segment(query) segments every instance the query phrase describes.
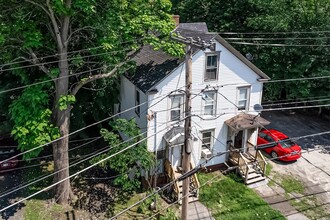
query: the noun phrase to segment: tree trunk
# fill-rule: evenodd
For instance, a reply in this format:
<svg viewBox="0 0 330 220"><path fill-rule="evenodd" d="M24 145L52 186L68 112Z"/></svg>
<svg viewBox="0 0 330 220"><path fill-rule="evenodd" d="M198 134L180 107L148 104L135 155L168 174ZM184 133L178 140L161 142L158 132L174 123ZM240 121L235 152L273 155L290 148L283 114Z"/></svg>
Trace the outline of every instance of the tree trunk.
<svg viewBox="0 0 330 220"><path fill-rule="evenodd" d="M55 171L62 170L54 176L54 183L61 181L69 176L69 170L68 145L69 137L68 137L70 125L70 118L71 106L69 106L64 110L60 110L58 106L61 95L62 96L68 95L68 89L69 81L68 77L66 77L69 73L68 68L67 53L66 55L67 49L63 48L60 53L61 54L59 64L60 73L60 77L64 77L56 81L56 97L54 107L55 124L59 128L60 132L60 137L65 137L53 144L54 167ZM70 200L71 190L70 180L68 179L55 186L54 192L55 196L55 200L60 204L68 204L69 200Z"/></svg>

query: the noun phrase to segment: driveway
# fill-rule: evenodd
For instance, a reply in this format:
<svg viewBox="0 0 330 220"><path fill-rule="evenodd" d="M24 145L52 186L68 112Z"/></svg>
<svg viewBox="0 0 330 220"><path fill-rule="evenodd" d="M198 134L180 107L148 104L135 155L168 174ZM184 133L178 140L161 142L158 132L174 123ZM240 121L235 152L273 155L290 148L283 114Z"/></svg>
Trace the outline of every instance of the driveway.
<svg viewBox="0 0 330 220"><path fill-rule="evenodd" d="M275 161L270 163L273 168L271 174L272 177L276 173L277 176L290 176L301 181L304 185L305 191L303 195L295 195L294 192L291 196L295 200L300 200L304 198L313 198L312 203L309 208L303 211L305 213L316 209L310 216L320 214L319 219L330 219L330 134L322 135L299 139L297 142L303 149L301 158L294 162L286 163ZM293 114L279 111L263 113L262 117L272 122L266 128L273 128L281 131L291 137L299 137L329 131L330 129L330 120L326 120L310 115ZM298 215L297 219L302 219L298 211L289 207L288 199L283 196L285 193L282 187L278 185L275 187L264 186L255 190L270 204L275 208L279 209L282 213L290 219L296 219L291 217ZM318 207L322 207L323 213L317 213Z"/></svg>
<svg viewBox="0 0 330 220"><path fill-rule="evenodd" d="M1 174L0 175L0 209L1 209L9 205L15 200L22 196L20 191L15 192L10 194L6 196L1 197L2 195L8 191L10 191L21 183L22 175L21 170L17 170L19 171L14 171ZM0 219L12 219L15 214L16 219L20 219L19 216L21 216L21 209L23 205L21 205L23 204L12 207L5 211L0 213Z"/></svg>

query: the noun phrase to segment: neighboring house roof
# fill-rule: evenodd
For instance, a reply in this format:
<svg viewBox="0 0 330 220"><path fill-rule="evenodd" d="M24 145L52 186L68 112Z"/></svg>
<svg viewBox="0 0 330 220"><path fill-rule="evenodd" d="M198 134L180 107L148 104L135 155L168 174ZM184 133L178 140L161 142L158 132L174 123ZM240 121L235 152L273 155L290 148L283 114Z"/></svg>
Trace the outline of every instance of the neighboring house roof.
<svg viewBox="0 0 330 220"><path fill-rule="evenodd" d="M181 64L184 60L183 58L179 58L171 56L161 50L154 51L151 45L146 45L135 55L133 59L136 63L137 67L136 68L135 73L131 74L127 73L125 76L136 86L145 93L152 89L152 88L167 76ZM258 80L269 80L270 78L258 68L248 60L240 53L221 37L216 33L209 33L205 22L201 22L199 23L182 23L174 30L184 37L191 37L195 39L199 38L200 39L206 42L212 40L216 40L221 44L262 78ZM193 51L195 52L199 50Z"/></svg>

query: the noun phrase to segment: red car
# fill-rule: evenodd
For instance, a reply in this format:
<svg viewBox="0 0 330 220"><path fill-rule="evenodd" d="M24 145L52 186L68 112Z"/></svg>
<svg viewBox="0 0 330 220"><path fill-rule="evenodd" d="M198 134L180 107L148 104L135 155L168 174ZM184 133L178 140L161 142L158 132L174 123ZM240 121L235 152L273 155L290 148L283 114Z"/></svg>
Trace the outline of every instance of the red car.
<svg viewBox="0 0 330 220"><path fill-rule="evenodd" d="M17 149L17 147L1 147L0 145L0 173L8 171L19 166L19 158L17 157L10 159L9 159L9 158L13 157L18 154ZM9 160L7 161L6 161L8 158ZM3 162L4 161L6 162Z"/></svg>
<svg viewBox="0 0 330 220"><path fill-rule="evenodd" d="M259 132L257 141L258 149L262 149L267 153L273 158L277 158L278 160L287 161L294 161L300 158L301 156L301 147L291 140L290 140L288 136L277 130L273 129L266 129Z"/></svg>

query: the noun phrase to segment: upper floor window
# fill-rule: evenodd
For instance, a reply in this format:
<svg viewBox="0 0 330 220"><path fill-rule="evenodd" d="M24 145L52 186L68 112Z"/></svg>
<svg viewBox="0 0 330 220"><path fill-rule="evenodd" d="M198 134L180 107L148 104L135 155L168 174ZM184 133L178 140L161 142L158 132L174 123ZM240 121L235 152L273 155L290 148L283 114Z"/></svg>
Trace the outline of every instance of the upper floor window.
<svg viewBox="0 0 330 220"><path fill-rule="evenodd" d="M239 87L238 90L238 103L237 101L238 110L248 110L250 94L250 87Z"/></svg>
<svg viewBox="0 0 330 220"><path fill-rule="evenodd" d="M204 115L208 115L215 116L216 112L216 102L217 95L216 91L208 91L203 93L203 101Z"/></svg>
<svg viewBox="0 0 330 220"><path fill-rule="evenodd" d="M173 121L177 121L181 119L182 118L183 108L184 110L183 101L183 95L174 95L170 97L171 102L170 111L170 120Z"/></svg>
<svg viewBox="0 0 330 220"><path fill-rule="evenodd" d="M213 81L217 80L218 74L218 64L219 54L217 53L209 53L211 54L206 54L206 63L205 68L204 81Z"/></svg>
<svg viewBox="0 0 330 220"><path fill-rule="evenodd" d="M211 150L213 148L214 140L214 130L206 130L208 131L203 131L201 132L202 136L202 149L207 149Z"/></svg>
<svg viewBox="0 0 330 220"><path fill-rule="evenodd" d="M136 105L135 111L138 116L140 116L140 93L136 88L135 97L135 107Z"/></svg>

